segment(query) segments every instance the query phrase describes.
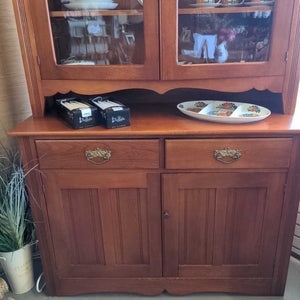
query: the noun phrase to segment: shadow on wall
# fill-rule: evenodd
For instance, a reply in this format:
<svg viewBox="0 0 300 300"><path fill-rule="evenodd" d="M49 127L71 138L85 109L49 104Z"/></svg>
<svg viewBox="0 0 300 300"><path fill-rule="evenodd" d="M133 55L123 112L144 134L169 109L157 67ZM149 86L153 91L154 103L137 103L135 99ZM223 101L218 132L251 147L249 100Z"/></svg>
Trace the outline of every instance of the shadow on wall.
<svg viewBox="0 0 300 300"><path fill-rule="evenodd" d="M14 14L11 0L1 0L0 3L0 78L0 139L2 143L6 143L7 135L7 131L31 115L31 111L22 60L16 27Z"/></svg>

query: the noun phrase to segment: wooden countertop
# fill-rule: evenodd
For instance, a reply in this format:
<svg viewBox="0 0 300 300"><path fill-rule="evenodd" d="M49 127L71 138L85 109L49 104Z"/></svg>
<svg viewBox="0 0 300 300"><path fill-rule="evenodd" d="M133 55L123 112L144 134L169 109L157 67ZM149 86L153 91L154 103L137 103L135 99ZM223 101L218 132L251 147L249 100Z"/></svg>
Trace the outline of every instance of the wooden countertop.
<svg viewBox="0 0 300 300"><path fill-rule="evenodd" d="M142 105L131 107L131 126L117 129L107 129L101 126L77 130L73 129L63 121L55 116L46 116L45 118L35 119L31 117L20 124L14 129L10 131L9 135L12 136L67 137L79 137L83 138L94 137L116 137L139 136L194 136L198 135L205 136L209 136L256 135L279 135L300 134L300 116L273 114L268 118L260 122L240 125L220 124L201 121L190 118L184 115L177 110L175 105Z"/></svg>

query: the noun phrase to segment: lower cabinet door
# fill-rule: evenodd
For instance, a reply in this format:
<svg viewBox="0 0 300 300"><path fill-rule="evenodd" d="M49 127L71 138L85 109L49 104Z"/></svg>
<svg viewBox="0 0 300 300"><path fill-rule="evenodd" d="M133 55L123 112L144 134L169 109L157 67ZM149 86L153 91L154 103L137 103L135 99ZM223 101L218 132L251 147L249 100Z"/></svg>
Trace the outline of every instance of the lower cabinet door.
<svg viewBox="0 0 300 300"><path fill-rule="evenodd" d="M154 277L162 276L161 249L161 214L160 191L160 175L142 172L126 173L122 172L68 171L44 171L42 176L45 187L48 215L57 272L59 277Z"/></svg>
<svg viewBox="0 0 300 300"><path fill-rule="evenodd" d="M195 173L191 174L175 174L163 175L164 237L164 277L177 277L234 278L238 277L251 278L272 278L284 192L284 186L286 179L286 173Z"/></svg>

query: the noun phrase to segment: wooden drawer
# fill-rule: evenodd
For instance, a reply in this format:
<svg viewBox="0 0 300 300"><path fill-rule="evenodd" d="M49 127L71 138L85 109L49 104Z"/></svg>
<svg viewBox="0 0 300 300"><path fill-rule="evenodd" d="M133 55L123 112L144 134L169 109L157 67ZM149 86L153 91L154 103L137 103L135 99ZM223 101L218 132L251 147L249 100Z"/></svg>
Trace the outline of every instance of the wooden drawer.
<svg viewBox="0 0 300 300"><path fill-rule="evenodd" d="M133 169L138 168L159 168L159 140L45 140L37 140L36 145L41 169L83 169L128 168ZM99 148L102 151L94 151ZM110 154L106 151L111 151Z"/></svg>
<svg viewBox="0 0 300 300"><path fill-rule="evenodd" d="M293 140L288 138L280 138L278 139L213 139L215 140L199 139L171 140L166 140L166 168L171 169L185 169L232 168L285 168L289 167L292 146ZM235 150L240 150L240 158L237 159L238 152L232 153L228 153L235 158L219 158L223 161L227 162L232 161L232 163L224 163L215 159L215 151L225 149L228 148Z"/></svg>

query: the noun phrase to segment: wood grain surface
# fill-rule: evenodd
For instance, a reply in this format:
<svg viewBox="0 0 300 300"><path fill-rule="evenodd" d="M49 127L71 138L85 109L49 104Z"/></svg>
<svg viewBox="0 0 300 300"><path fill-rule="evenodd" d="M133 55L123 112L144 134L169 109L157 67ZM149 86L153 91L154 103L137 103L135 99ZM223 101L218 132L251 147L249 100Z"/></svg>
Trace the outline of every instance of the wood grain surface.
<svg viewBox="0 0 300 300"><path fill-rule="evenodd" d="M169 218L164 219L164 277L181 277L188 278L192 277L221 278L233 277L240 278L271 278L273 273L282 205L284 185L286 181L286 173L266 173L240 174L236 173L216 174L212 173L202 174L179 174L163 175L163 210L169 213Z"/></svg>
<svg viewBox="0 0 300 300"><path fill-rule="evenodd" d="M231 78L222 78L190 80L182 80L140 81L133 80L129 81L116 81L102 80L98 81L92 80L42 80L42 83L44 96L53 96L58 92L63 93L67 93L71 91L80 94L85 94L89 95L113 92L118 90L137 89L147 89L162 94L174 89L182 88L201 89L229 92L242 92L254 89L261 91L266 90L272 91L274 93L281 93L282 91L284 78L283 76L267 76L265 77L256 77L234 78L234 85Z"/></svg>
<svg viewBox="0 0 300 300"><path fill-rule="evenodd" d="M216 140L198 139L186 139L184 140L166 140L166 168L171 169L184 169L207 168L221 169L244 168L289 168L290 158L293 143L293 139L220 139ZM225 164L215 159L214 154L216 150L222 150L228 148L241 151L241 157L236 161L224 158L225 161L234 161L231 163Z"/></svg>
<svg viewBox="0 0 300 300"><path fill-rule="evenodd" d="M160 197L160 175L137 172L129 174L108 172L104 173L88 172L61 171L57 172L45 171L43 178L45 186L45 192L48 203L48 211L58 274L58 277L106 278L111 277L118 278L125 277L160 277L162 273L161 266ZM81 178L74 185L74 177Z"/></svg>
<svg viewBox="0 0 300 300"><path fill-rule="evenodd" d="M145 36L145 64L122 66L62 66L55 63L48 1L13 0L33 115L10 132L11 136L19 137L25 171L35 163L39 169L28 176L28 185L49 295L72 295L101 292L131 292L149 295L156 295L166 291L172 294L181 295L198 292L229 292L259 295L283 295L284 291L300 192L299 180L300 118L292 115L299 75L299 1L275 0L270 60L266 62L181 66L177 65L178 49L177 0L144 0ZM100 126L76 131L54 115L44 116L44 96L52 96L58 92L64 93L73 92L90 95L128 89L146 89L162 93L179 88L194 88L227 92L242 92L250 89L269 90L280 95L273 95L276 103L282 94L284 115L274 113L267 119L257 123L238 125L221 124L199 121L183 115L176 109L176 105L147 104L131 105L131 126L110 130ZM230 166L221 164L213 159L213 151L227 147L242 150L242 158ZM85 159L85 151L99 148L112 151L111 160L102 166L92 164ZM0 7L0 30L6 34L11 32L6 13L7 0ZM120 0L119 10L128 7L137 0ZM6 88L19 82L8 75L10 81L0 86ZM10 34L0 46L0 50L10 44ZM241 8L226 8L224 12L241 12ZM51 17L58 17L65 13L54 10ZM3 59L14 66L17 61L9 60L6 53ZM20 110L19 102L6 102ZM199 10L180 10L184 14ZM286 52L291 51L286 62ZM244 8L249 12L254 8Z"/></svg>
<svg viewBox="0 0 300 300"><path fill-rule="evenodd" d="M110 169L123 168L132 169L145 168L143 169L159 168L159 140L148 140L144 141L140 140L120 140L116 141L106 140L69 141L59 140L61 141L50 140L44 141L38 140L36 142L40 165L40 169L75 169ZM105 164L102 159L92 159L93 162L86 160L85 151L93 151L96 149L100 149L104 151L111 151L111 158ZM92 162L103 163L100 165Z"/></svg>
<svg viewBox="0 0 300 300"><path fill-rule="evenodd" d="M287 62L286 74L284 83L283 96L284 109L285 113L292 114L295 112L295 108L297 100L300 76L300 67L299 69L300 63L300 1L295 1L293 12L293 16L291 32L290 39L288 63Z"/></svg>
<svg viewBox="0 0 300 300"><path fill-rule="evenodd" d="M196 120L185 116L178 111L175 105L164 105L140 105L131 107L131 126L117 129L109 130L101 126L79 130L74 130L60 119L54 116L51 116L39 119L30 118L9 132L13 136L38 136L49 137L53 136L60 137L79 137L83 138L96 137L112 137L151 136L188 136L197 135L213 137L225 135L230 136L266 135L270 137L272 134L277 135L300 134L300 118L296 115L289 115L273 114L268 118L262 121L256 123L239 125L213 123Z"/></svg>

